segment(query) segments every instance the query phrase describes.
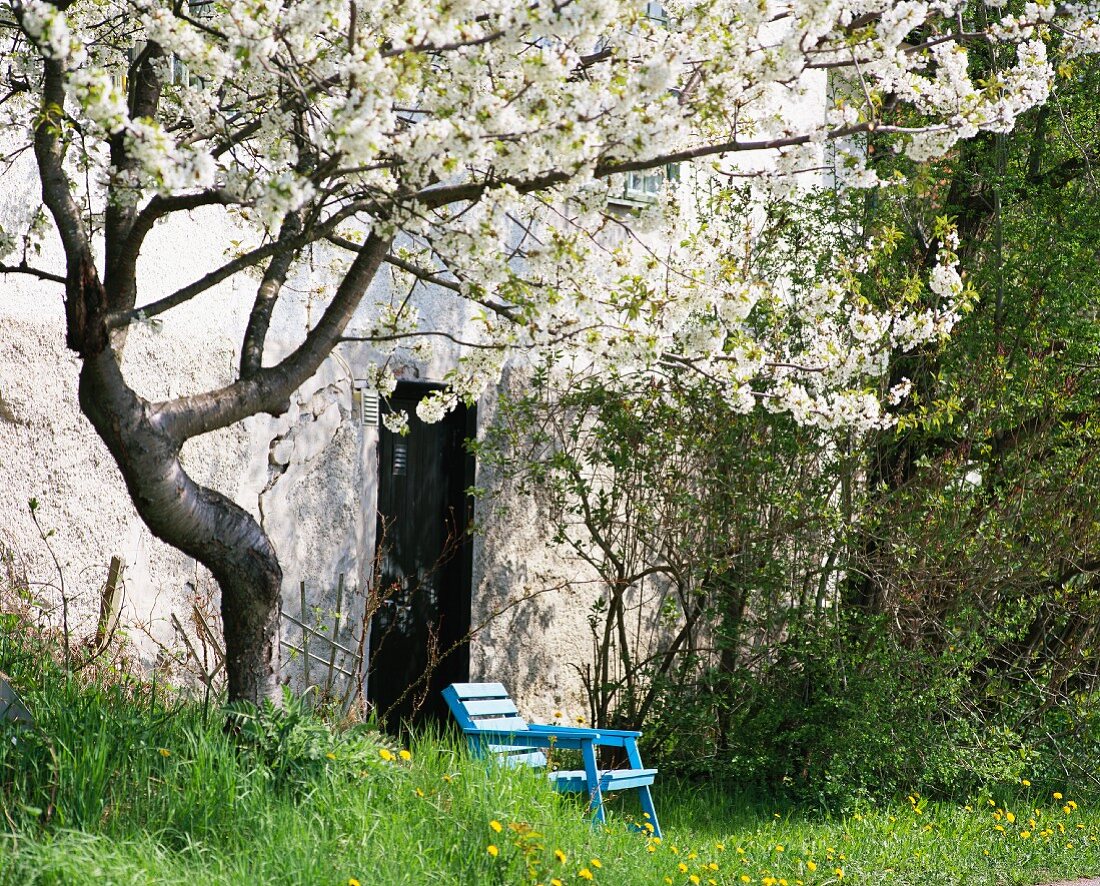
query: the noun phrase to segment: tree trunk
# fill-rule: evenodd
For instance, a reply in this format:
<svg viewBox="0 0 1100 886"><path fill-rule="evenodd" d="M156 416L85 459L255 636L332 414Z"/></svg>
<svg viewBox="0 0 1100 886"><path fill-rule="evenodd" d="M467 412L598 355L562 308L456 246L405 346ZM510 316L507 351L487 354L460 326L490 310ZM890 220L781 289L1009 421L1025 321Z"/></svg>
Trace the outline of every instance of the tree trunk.
<svg viewBox="0 0 1100 886"><path fill-rule="evenodd" d="M199 485L185 472L179 457L182 442L169 434L159 413L125 384L115 352L109 347L94 356L86 357L80 376L80 404L120 468L137 511L156 537L199 561L209 569L220 586L229 698L259 703L265 698L278 699L280 605L282 572L272 543L256 520L249 513L217 491Z"/></svg>

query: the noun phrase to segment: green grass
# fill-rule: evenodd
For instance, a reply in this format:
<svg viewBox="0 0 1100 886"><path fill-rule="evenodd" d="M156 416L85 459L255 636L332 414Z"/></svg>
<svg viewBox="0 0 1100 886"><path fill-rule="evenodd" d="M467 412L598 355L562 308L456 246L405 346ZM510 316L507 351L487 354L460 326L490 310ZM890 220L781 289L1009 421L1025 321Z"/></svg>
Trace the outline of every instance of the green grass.
<svg viewBox="0 0 1100 886"><path fill-rule="evenodd" d="M395 745L361 730L332 733L306 717L262 753L240 747L222 732L223 716L115 672L71 679L9 632L0 636L0 661L39 718L36 731L0 730L0 883L21 884L349 884L457 884L582 883L586 872L602 884L708 884L807 884L846 883L949 884L1020 884L1100 872L1100 813L1079 797L1077 809L1045 792L1040 797L1022 784L1014 797L978 798L968 804L928 803L917 796L841 818L773 805L708 786L682 784L662 775L656 797L666 839L654 842L628 827L633 811L620 797L605 830L590 829L577 800L555 795L537 772L501 770L473 760L449 737L422 735L411 743L407 760Z"/></svg>

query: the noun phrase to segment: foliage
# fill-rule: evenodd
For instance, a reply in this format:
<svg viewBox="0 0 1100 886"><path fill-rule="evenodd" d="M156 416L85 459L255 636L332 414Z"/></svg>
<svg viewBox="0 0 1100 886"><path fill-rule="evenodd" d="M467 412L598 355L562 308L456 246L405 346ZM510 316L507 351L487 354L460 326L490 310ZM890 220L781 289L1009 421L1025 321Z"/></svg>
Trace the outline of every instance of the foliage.
<svg viewBox="0 0 1100 886"><path fill-rule="evenodd" d="M330 761L339 760L342 768L354 771L361 777L384 767L386 761L379 752L390 747L381 740L377 731L363 724L354 724L336 733L313 713L305 696L298 696L285 686L280 706L266 698L258 707L247 701L230 702L226 707L229 729L233 731L243 752L253 755L260 768L269 774L276 785L307 786L329 770ZM391 758L396 754L390 749Z"/></svg>
<svg viewBox="0 0 1100 886"><path fill-rule="evenodd" d="M542 504L559 541L600 579L593 642L602 671L588 683L595 721L643 726L659 760L703 776L717 772L837 808L914 787L940 796L1017 782L1025 770L1048 777L1090 777L1098 677L1096 444L1095 185L1089 172L1096 134L1096 65L1083 62L1063 75L1058 97L1063 126L1053 127L1049 108L1024 115L1017 134L977 138L936 164L915 165L868 144L880 177L903 172L908 183L866 195L808 193L798 205L775 204L761 225L753 260L763 276L783 274L796 290L847 251L868 255L850 283L868 301L902 297L920 305L933 296L919 281L953 226L973 297L951 339L886 352L878 396L894 403L894 424L866 436L802 426L760 407L746 415L728 409L714 379L701 384L677 365L644 380L548 370L503 413L513 428L498 441L522 466L512 472ZM664 618L652 637L627 634L619 600L635 620ZM645 597L640 577L658 574L660 592Z"/></svg>

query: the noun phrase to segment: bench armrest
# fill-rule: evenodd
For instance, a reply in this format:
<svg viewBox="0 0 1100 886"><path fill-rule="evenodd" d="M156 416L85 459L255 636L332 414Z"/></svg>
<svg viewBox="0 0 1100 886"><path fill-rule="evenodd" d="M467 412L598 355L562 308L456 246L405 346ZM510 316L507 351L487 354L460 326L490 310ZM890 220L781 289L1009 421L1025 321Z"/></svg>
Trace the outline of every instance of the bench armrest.
<svg viewBox="0 0 1100 886"><path fill-rule="evenodd" d="M519 730L515 731L483 729L471 729L463 730L465 736L470 740L478 740L482 743L491 743L524 747L545 748L583 749L589 747L599 739L600 733L594 730L564 728L551 731L537 730Z"/></svg>
<svg viewBox="0 0 1100 886"><path fill-rule="evenodd" d="M534 724L530 724L529 729L534 732L551 733L595 732L597 736L594 742L597 746L618 747L630 747L642 733L636 731L603 729L595 730L574 729L574 727Z"/></svg>
<svg viewBox="0 0 1100 886"><path fill-rule="evenodd" d="M624 737L637 738L641 736L641 731L606 729L602 728L598 730L601 737Z"/></svg>
<svg viewBox="0 0 1100 886"><path fill-rule="evenodd" d="M604 730L599 730L582 727L575 727L553 724L528 724L529 731L545 734L555 734L564 736L569 735L575 736L586 735L596 738L604 734Z"/></svg>

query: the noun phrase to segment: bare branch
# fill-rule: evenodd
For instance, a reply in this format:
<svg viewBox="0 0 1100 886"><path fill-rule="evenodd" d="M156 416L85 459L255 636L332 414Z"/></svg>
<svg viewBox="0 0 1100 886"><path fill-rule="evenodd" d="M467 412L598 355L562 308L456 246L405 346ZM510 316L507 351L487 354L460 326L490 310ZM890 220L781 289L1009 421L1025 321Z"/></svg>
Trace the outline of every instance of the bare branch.
<svg viewBox="0 0 1100 886"><path fill-rule="evenodd" d="M157 316L181 305L234 275L254 266L282 249L299 249L311 242L321 239L349 218L367 208L364 204L354 203L344 207L324 222L311 228L292 241L287 242L273 241L249 251L177 291L146 306L112 314L106 318L109 329L122 328L135 321Z"/></svg>
<svg viewBox="0 0 1100 886"><path fill-rule="evenodd" d="M303 343L276 366L260 368L254 374L215 391L179 398L152 407L163 415L165 430L175 439L180 441L231 425L257 412L282 413L293 392L314 374L339 340L387 254L391 241L372 234L362 246L317 324L307 335Z"/></svg>
<svg viewBox="0 0 1100 886"><path fill-rule="evenodd" d="M45 281L53 282L65 285L67 281L65 277L43 270L29 266L24 260L18 265L7 265L0 262L0 274L22 274L31 276L39 279Z"/></svg>

